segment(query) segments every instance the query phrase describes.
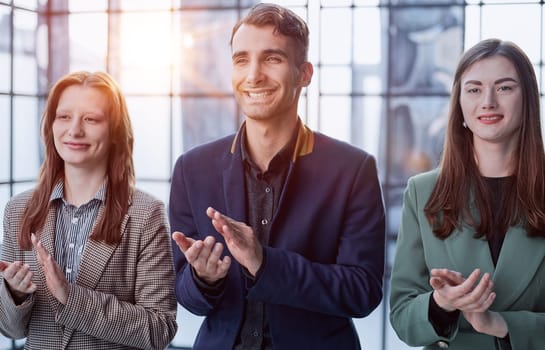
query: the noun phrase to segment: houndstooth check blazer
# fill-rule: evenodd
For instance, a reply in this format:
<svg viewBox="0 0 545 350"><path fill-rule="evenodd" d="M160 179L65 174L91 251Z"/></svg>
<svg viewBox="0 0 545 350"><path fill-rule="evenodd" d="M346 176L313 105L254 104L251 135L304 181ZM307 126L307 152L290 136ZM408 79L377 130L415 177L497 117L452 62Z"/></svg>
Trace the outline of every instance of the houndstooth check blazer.
<svg viewBox="0 0 545 350"><path fill-rule="evenodd" d="M66 305L60 304L49 291L45 283L45 277L36 260L35 251L21 251L16 242L22 213L32 193L28 191L14 197L6 205L4 217L4 236L1 259L11 262L19 260L29 265L34 274L33 279L38 287L37 291L20 305L15 305L5 281L0 279L0 331L6 336L17 339L27 337L24 349L165 349L177 331L176 316L176 302L174 292L174 276L169 228L163 203L142 191L135 190L132 201L121 225L122 237L120 244L114 246L91 240L87 241L76 283L72 285ZM49 253L54 255L56 209L52 208L49 212L45 227L36 233ZM102 205L97 216L107 215Z"/></svg>

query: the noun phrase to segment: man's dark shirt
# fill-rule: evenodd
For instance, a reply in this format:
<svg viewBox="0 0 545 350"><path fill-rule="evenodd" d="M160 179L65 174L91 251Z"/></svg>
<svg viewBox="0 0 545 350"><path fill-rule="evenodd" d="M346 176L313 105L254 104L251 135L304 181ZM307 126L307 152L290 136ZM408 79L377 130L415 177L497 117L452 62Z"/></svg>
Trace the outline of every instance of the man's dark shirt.
<svg viewBox="0 0 545 350"><path fill-rule="evenodd" d="M242 158L244 162L248 225L252 227L261 244L266 246L269 242L271 223L278 206L280 197L285 184L297 137L297 130L295 130L291 139L275 156L271 161L266 171L262 173L259 167L250 159L246 142L246 132L243 128L241 146ZM265 303L253 301L246 301L242 326L239 332L235 346L235 350L267 350L272 349L272 343L265 311ZM254 280L247 270L245 273L250 281Z"/></svg>

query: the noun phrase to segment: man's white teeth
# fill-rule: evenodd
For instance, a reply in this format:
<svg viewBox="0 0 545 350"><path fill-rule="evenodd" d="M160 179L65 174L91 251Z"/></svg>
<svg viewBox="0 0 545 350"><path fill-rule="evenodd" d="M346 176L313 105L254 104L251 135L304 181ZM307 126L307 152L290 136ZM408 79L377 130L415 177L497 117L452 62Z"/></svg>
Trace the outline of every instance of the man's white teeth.
<svg viewBox="0 0 545 350"><path fill-rule="evenodd" d="M249 97L254 98L261 98L266 96L270 93L266 92L256 93L248 92Z"/></svg>

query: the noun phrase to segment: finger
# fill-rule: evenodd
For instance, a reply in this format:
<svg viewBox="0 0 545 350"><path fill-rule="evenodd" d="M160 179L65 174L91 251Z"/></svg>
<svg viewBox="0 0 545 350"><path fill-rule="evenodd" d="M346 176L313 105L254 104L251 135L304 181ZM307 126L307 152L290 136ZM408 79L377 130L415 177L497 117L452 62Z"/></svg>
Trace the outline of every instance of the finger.
<svg viewBox="0 0 545 350"><path fill-rule="evenodd" d="M212 219L214 218L214 215L216 211L213 207L209 207L206 209L206 213L209 218Z"/></svg>
<svg viewBox="0 0 545 350"><path fill-rule="evenodd" d="M16 261L12 263L4 270L3 275L4 279L5 279L9 282L11 282L14 278L17 273L21 268L22 267L22 263L20 261Z"/></svg>
<svg viewBox="0 0 545 350"><path fill-rule="evenodd" d="M37 254L36 254L39 264L43 266L45 262L46 259L48 258L49 254L41 242L33 233L31 237L32 242Z"/></svg>
<svg viewBox="0 0 545 350"><path fill-rule="evenodd" d="M457 285L463 283L465 279L464 279L462 273L444 268L442 269L433 269L430 271L432 276L440 277L444 278L447 283L451 285Z"/></svg>
<svg viewBox="0 0 545 350"><path fill-rule="evenodd" d="M176 231L172 234L173 241L174 240L181 251L185 253L185 251L191 247L195 240L191 238L185 236L182 232Z"/></svg>
<svg viewBox="0 0 545 350"><path fill-rule="evenodd" d="M221 255L223 251L223 246L220 242L216 242L211 252L207 261L207 269L212 272L216 272L218 269L219 265L221 265Z"/></svg>
<svg viewBox="0 0 545 350"><path fill-rule="evenodd" d="M438 290L444 287L446 283L441 277L431 277L430 280L430 285L434 290Z"/></svg>
<svg viewBox="0 0 545 350"><path fill-rule="evenodd" d="M471 310L480 309L481 305L486 301L492 292L493 287L493 283L490 279L490 275L487 273L485 273L479 282L475 287L472 292L460 300L460 302L464 303L461 308L464 310Z"/></svg>
<svg viewBox="0 0 545 350"><path fill-rule="evenodd" d="M229 256L225 256L223 259L218 261L217 274L220 278L222 278L226 276L232 261L230 257Z"/></svg>
<svg viewBox="0 0 545 350"><path fill-rule="evenodd" d="M200 240L196 240L184 253L185 257L188 262L193 265L195 261L197 261L200 255L200 253L204 246L202 241Z"/></svg>
<svg viewBox="0 0 545 350"><path fill-rule="evenodd" d="M0 272L3 272L9 265L9 263L4 261L1 261L0 259Z"/></svg>
<svg viewBox="0 0 545 350"><path fill-rule="evenodd" d="M29 271L21 281L19 284L21 291L23 291L29 293L31 293L29 291L31 288L33 284L32 279L33 275L31 271Z"/></svg>
<svg viewBox="0 0 545 350"><path fill-rule="evenodd" d="M472 292L476 285L479 279L480 275L480 269L475 269L467 278L464 282L460 284L455 288L456 290L456 295L460 297Z"/></svg>
<svg viewBox="0 0 545 350"><path fill-rule="evenodd" d="M207 236L203 241L203 247L198 257L207 263L213 250L215 243L215 238L211 236Z"/></svg>

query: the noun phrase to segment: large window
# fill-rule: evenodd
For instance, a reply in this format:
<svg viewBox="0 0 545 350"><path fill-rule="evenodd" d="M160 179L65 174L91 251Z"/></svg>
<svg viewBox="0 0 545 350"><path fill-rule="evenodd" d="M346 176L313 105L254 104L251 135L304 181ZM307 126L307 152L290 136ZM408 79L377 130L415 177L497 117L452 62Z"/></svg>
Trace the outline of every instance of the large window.
<svg viewBox="0 0 545 350"><path fill-rule="evenodd" d="M13 195L32 187L42 160L39 121L48 87L63 74L76 70L106 70L118 80L127 98L135 132L135 162L138 187L155 194L167 203L173 163L182 152L198 144L235 131L243 119L231 95L229 38L232 25L256 0L48 0L0 0L0 209ZM370 350L408 348L397 339L388 322L388 283L400 213L401 198L407 177L436 165L441 151L452 74L461 51L483 38L496 37L514 41L527 52L535 66L544 103L545 4L539 0L285 0L276 2L289 7L308 21L311 32L310 59L315 68L315 74L300 103L300 116L314 129L349 142L377 156L388 214L387 264L384 302L368 318L354 320L364 348ZM179 307L179 332L173 346L191 346L201 320ZM0 349L17 345L0 336Z"/></svg>

